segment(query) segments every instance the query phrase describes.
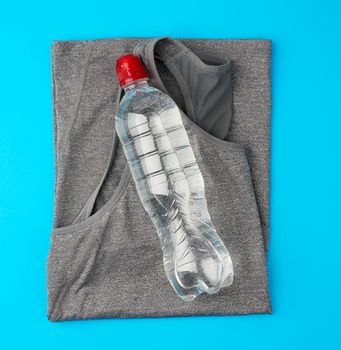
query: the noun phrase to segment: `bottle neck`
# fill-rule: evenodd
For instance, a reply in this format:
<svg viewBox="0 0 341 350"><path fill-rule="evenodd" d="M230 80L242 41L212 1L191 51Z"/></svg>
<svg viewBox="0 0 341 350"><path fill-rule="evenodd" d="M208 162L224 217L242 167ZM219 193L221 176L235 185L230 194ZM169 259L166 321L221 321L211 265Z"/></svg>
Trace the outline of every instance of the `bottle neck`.
<svg viewBox="0 0 341 350"><path fill-rule="evenodd" d="M139 87L143 86L148 85L147 80L148 82L148 78L145 78L137 80L131 82L124 86L123 87L124 91L126 92L136 88Z"/></svg>

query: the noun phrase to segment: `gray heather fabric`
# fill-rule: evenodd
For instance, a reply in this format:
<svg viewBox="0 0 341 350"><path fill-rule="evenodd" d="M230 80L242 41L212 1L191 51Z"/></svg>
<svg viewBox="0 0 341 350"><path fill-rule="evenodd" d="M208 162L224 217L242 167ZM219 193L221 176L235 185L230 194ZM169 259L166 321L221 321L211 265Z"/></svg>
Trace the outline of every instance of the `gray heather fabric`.
<svg viewBox="0 0 341 350"><path fill-rule="evenodd" d="M204 52L200 54L200 59L189 50L188 48L178 41L171 38L159 38L148 42L145 45L141 44L135 48L134 53L141 56L151 76L151 83L161 90L166 92L171 95L179 107L185 112L187 116L207 132L218 138L228 140L228 133L230 126L232 115L231 63L227 57L211 56Z"/></svg>
<svg viewBox="0 0 341 350"><path fill-rule="evenodd" d="M53 81L56 177L55 188L55 217L48 263L48 317L51 321L111 317L152 317L186 315L214 315L260 313L271 313L271 308L268 294L265 249L268 239L270 85L269 76L270 41L188 40L180 41L200 57L202 53L231 59L233 76L233 115L227 141L219 139L206 131L184 114L184 121L193 150L205 181L207 201L212 221L231 254L235 270L235 279L233 285L212 296L203 295L190 303L181 301L170 286L164 273L160 244L154 228L142 206L125 162L123 152L114 135L115 103L120 95L114 71L116 59L148 39L112 39L93 41L71 41L55 42L53 46Z"/></svg>

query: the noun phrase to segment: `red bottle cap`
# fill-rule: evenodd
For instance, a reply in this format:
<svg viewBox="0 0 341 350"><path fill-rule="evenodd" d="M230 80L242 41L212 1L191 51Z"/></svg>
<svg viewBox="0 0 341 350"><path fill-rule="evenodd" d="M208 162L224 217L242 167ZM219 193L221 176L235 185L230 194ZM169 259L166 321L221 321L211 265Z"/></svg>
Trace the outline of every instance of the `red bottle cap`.
<svg viewBox="0 0 341 350"><path fill-rule="evenodd" d="M148 74L140 58L132 54L127 54L117 59L116 64L116 70L120 86L123 87L132 82L137 80L142 79L148 78Z"/></svg>

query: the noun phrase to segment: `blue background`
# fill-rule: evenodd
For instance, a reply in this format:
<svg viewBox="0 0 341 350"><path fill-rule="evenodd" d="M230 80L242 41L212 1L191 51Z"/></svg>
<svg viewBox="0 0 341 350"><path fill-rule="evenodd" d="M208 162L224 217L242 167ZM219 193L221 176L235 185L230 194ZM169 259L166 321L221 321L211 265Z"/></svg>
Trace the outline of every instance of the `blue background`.
<svg viewBox="0 0 341 350"><path fill-rule="evenodd" d="M0 10L0 82L1 86L0 135L0 342L0 349L92 349L96 348L167 349L340 349L341 284L340 279L341 255L340 194L341 68L341 7L338 1L211 1L89 1L60 1L56 2L44 1L19 1L2 3ZM125 320L103 320L57 323L48 323L46 316L46 259L49 247L53 210L53 134L52 123L50 49L53 39L92 39L114 37L139 37L160 35L200 38L252 38L273 40L272 83L273 87L271 185L271 235L269 267L273 315Z"/></svg>

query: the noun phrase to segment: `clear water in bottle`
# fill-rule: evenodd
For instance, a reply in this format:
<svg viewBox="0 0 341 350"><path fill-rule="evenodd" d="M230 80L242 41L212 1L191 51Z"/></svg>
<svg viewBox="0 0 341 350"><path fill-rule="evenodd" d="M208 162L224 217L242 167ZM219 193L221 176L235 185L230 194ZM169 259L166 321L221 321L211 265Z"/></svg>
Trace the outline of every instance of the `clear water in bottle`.
<svg viewBox="0 0 341 350"><path fill-rule="evenodd" d="M175 103L168 95L153 87L148 85L146 76L136 74L136 80L133 76L137 57L132 58L134 65L123 56L118 62L118 74L125 93L121 101L116 119L116 129L124 150L141 201L156 229L161 243L165 271L169 281L179 297L186 301L191 301L204 292L211 294L218 292L221 288L231 285L233 281L233 265L228 251L212 224L205 197L204 181L197 163L182 121L181 112ZM126 79L127 73L131 79Z"/></svg>

